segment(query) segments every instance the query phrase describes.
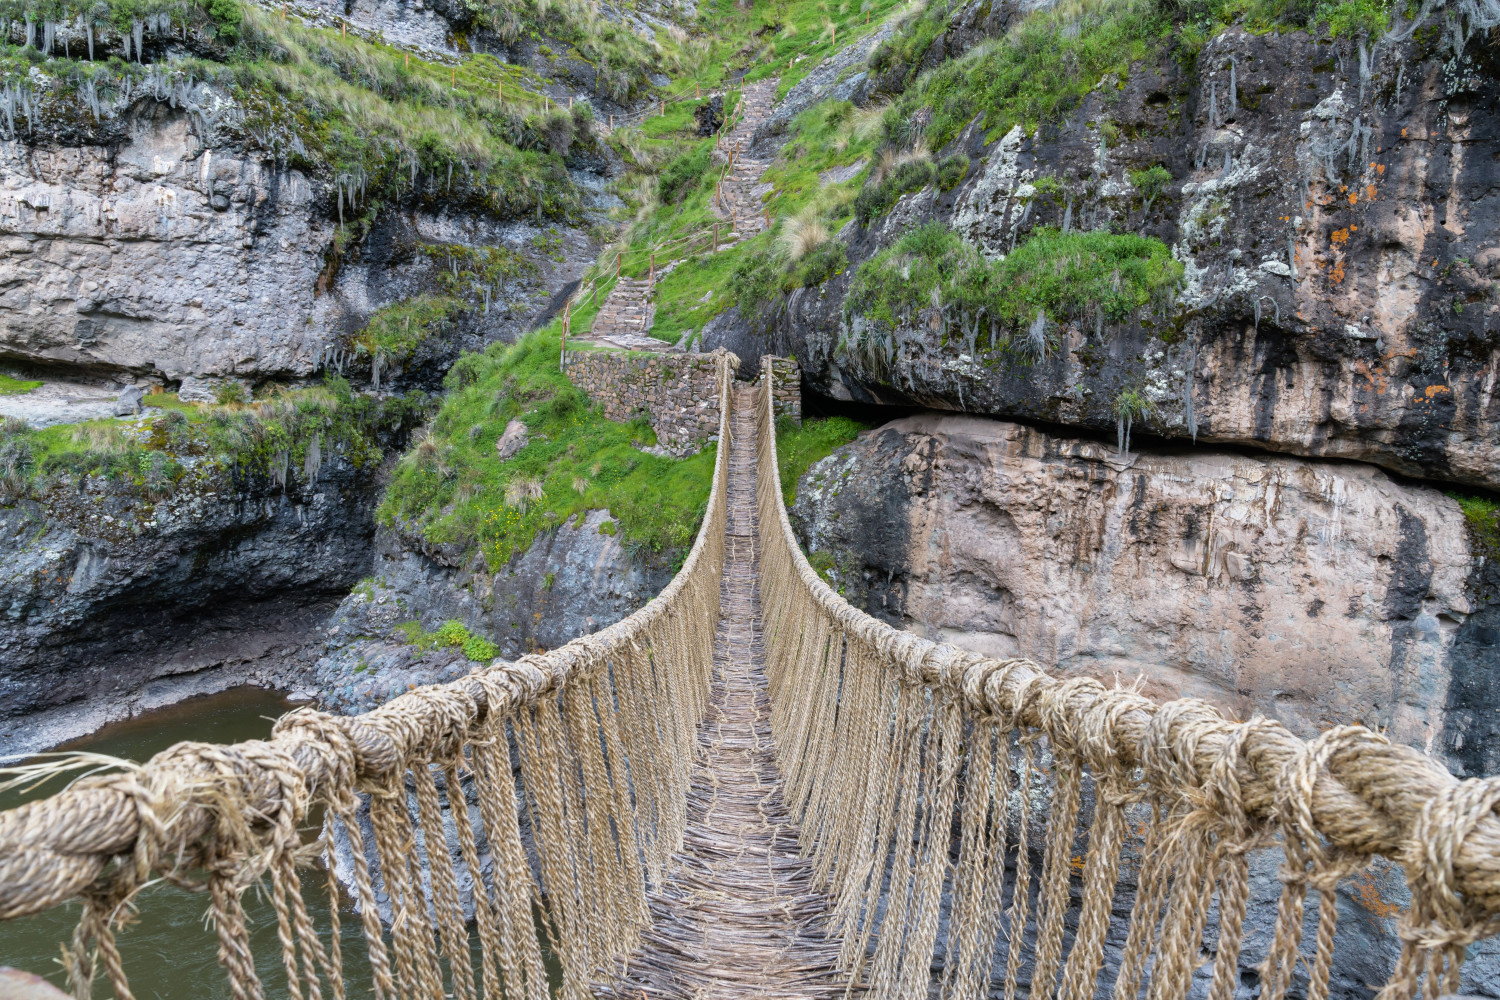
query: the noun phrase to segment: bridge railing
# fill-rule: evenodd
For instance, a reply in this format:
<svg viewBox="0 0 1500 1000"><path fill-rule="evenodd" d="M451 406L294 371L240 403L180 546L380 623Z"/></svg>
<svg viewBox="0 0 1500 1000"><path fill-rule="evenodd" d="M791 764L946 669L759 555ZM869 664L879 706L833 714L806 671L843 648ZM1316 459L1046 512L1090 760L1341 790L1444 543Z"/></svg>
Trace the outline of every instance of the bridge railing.
<svg viewBox="0 0 1500 1000"><path fill-rule="evenodd" d="M337 717L302 708L279 719L270 740L226 745L180 743L135 769L82 779L55 795L0 814L0 921L33 914L79 898L83 915L67 961L75 995L86 996L100 969L120 1000L132 996L114 932L144 884L159 878L207 891L210 914L234 998L344 996L337 885L327 865L332 933L325 948L304 899L296 861L309 855L298 831L317 809L325 820L313 856L332 859L340 842L350 847L354 889L377 998L475 997L476 984L460 886L472 887L483 996L550 1000L536 919L562 969L562 997L583 998L593 973L632 949L646 918L646 892L683 838L691 747L707 701L722 570L733 354L719 367L720 440L704 522L681 570L660 595L627 619L556 650L482 668L455 682L416 689L362 716ZM241 893L268 881L286 980L262 984L250 948ZM465 800L468 791L477 799L494 875L487 876ZM377 871L367 861L365 830L372 830ZM389 928L383 928L377 879L388 902ZM520 764L520 783L512 776L512 747Z"/></svg>
<svg viewBox="0 0 1500 1000"><path fill-rule="evenodd" d="M769 384L758 407L758 500L762 542L761 583L773 727L788 801L836 912L831 932L843 935L842 967L879 1000L925 999L936 974L943 999L976 1000L1002 992L1006 1000L1088 1000L1097 995L1172 1000L1190 994L1226 1000L1258 984L1263 1000L1327 1000L1337 957L1339 880L1358 875L1362 892L1377 892L1365 871L1380 855L1404 868L1411 896L1397 923L1401 946L1379 1000L1457 992L1466 946L1500 931L1500 779L1456 780L1437 761L1360 726L1335 727L1308 743L1264 717L1235 722L1191 698L1161 704L1086 677L1052 678L1032 661L988 659L893 628L852 607L822 580L798 548L780 490ZM1341 995L1366 995L1378 986L1341 970ZM1367 953L1350 956L1360 971L1378 958Z"/></svg>

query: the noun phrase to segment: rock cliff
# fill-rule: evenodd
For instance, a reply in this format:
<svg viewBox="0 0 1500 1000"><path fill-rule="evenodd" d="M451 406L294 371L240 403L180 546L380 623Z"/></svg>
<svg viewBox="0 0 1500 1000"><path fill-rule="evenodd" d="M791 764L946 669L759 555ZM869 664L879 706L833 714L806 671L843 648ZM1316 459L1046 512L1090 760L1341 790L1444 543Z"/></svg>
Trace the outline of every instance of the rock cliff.
<svg viewBox="0 0 1500 1000"><path fill-rule="evenodd" d="M985 418L923 414L885 424L816 465L803 477L792 515L808 551L850 599L897 624L992 656L1027 656L1061 672L1142 685L1152 697L1202 697L1235 715L1271 714L1305 737L1352 719L1386 729L1405 742L1446 753L1468 774L1495 770L1493 711L1476 713L1500 670L1493 564L1478 558L1458 503L1438 491L1398 481L1369 466L1199 449L1121 454L1106 445Z"/></svg>
<svg viewBox="0 0 1500 1000"><path fill-rule="evenodd" d="M490 291L490 304L465 318L462 336L450 338L427 385L432 388L458 351L525 331L589 256L590 238L580 229L459 211L395 208L380 214L364 240L341 254L336 192L325 181L260 155L233 148L204 148L186 114L147 99L129 119L127 134L112 145L35 146L16 140L0 142L0 358L61 373L115 374L155 380L192 398L210 398L211 384L231 380L257 385L271 379L306 380L332 368L369 379L371 360L355 358L350 342L376 310L422 292L440 289L449 262L423 248L502 247L527 262Z"/></svg>
<svg viewBox="0 0 1500 1000"><path fill-rule="evenodd" d="M1147 401L1141 421L1153 434L1177 440L1245 444L1284 454L1358 459L1409 475L1495 488L1500 485L1500 398L1494 393L1500 353L1495 214L1489 207L1500 135L1490 108L1497 97L1492 47L1476 35L1465 44L1438 19L1407 37L1316 39L1304 30L1256 34L1232 27L1193 52L1164 44L1157 58L1101 80L1057 121L993 134L978 119L931 153L966 157L967 173L950 191L931 184L902 196L888 214L844 228L850 267L822 285L796 290L764 332L803 361L812 387L835 398L911 404L1112 431L1127 392ZM1052 345L1037 358L993 341L974 344L934 315L904 316L887 363L871 362L849 322L865 305L847 298L857 266L929 219L948 225L993 261L1043 227L1140 233L1163 241L1186 270L1173 310L1156 322L1067 320L1045 331ZM989 3L962 8L917 64L928 69L1012 23L1020 8ZM1142 178L1153 166L1166 170L1159 191ZM933 108L913 106L914 129L933 116ZM884 76L862 84L878 92Z"/></svg>
<svg viewBox="0 0 1500 1000"><path fill-rule="evenodd" d="M407 642L397 627L414 622L431 630L444 621L458 620L476 634L493 640L500 656L508 658L552 648L616 622L641 607L671 579L670 567L633 558L622 546L608 512L597 509L538 536L534 543L494 574L478 567L447 566L425 545L411 543L395 531L383 527L377 535L372 576L344 600L329 624L326 649L314 666L308 683L331 709L348 713L371 709L416 684L433 683L463 675L476 665L451 648L425 653Z"/></svg>
<svg viewBox="0 0 1500 1000"><path fill-rule="evenodd" d="M47 491L0 509L0 720L27 719L23 726L3 725L10 735L2 752L39 749L90 731L111 718L128 717L134 705L166 703L191 694L255 681L286 688L321 623L352 584L367 572L378 484L374 474L330 455L315 482L292 480L282 487L265 476L238 476L223 468L188 476L171 495L151 500L126 483L90 477L59 482Z"/></svg>

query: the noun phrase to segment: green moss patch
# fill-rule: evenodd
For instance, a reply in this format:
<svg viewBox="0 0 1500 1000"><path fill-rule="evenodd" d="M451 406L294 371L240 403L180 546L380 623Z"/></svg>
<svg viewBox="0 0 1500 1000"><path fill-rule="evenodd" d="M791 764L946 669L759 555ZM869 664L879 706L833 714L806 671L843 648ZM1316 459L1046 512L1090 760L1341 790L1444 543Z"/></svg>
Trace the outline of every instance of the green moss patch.
<svg viewBox="0 0 1500 1000"><path fill-rule="evenodd" d="M424 631L419 621L408 622L398 626L407 643L423 650L433 650L447 648L459 648L470 661L489 662L499 656L499 649L494 643L482 636L475 635L459 620L448 620L431 632Z"/></svg>
<svg viewBox="0 0 1500 1000"><path fill-rule="evenodd" d="M382 459L381 440L414 424L426 410L429 399L421 393L385 399L354 393L342 378L332 378L325 386L275 391L260 400L219 405L186 404L169 394L152 394L144 401L157 412L140 421L97 420L33 430L18 421L5 421L0 446L0 478L12 498L41 490L60 477L98 476L133 487L153 498L168 495L189 470L267 476L281 483L316 477L323 463L336 456L362 469Z"/></svg>
<svg viewBox="0 0 1500 1000"><path fill-rule="evenodd" d="M869 429L869 425L846 417L805 420L800 426L785 418L778 420L776 440L779 478L785 502L789 508L795 501L798 482L810 467L828 456L836 448L853 440L863 431Z"/></svg>
<svg viewBox="0 0 1500 1000"><path fill-rule="evenodd" d="M43 385L41 380L23 380L0 374L0 395L20 395L29 393Z"/></svg>
<svg viewBox="0 0 1500 1000"><path fill-rule="evenodd" d="M849 319L862 318L876 337L866 337L860 346L888 353L895 329L913 324L935 307L941 310L943 329L963 336L972 352L980 342L996 347L1013 345L1013 336L1024 332L1026 340L1014 342L1034 354L1046 353L1051 329L1073 320L1118 323L1166 306L1184 271L1161 240L1099 231L1063 233L1052 228L1040 228L1001 262L988 262L973 245L937 222L913 232L859 267L844 309Z"/></svg>
<svg viewBox="0 0 1500 1000"><path fill-rule="evenodd" d="M1454 492L1448 495L1458 502L1464 514L1476 554L1492 560L1500 560L1500 503L1491 498L1467 495Z"/></svg>

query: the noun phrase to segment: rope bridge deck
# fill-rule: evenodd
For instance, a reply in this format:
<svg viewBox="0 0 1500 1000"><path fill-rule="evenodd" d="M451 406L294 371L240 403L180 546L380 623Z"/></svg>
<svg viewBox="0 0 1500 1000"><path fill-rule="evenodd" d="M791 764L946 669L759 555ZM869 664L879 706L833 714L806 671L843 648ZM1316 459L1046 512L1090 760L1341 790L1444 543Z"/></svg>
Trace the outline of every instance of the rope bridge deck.
<svg viewBox="0 0 1500 1000"><path fill-rule="evenodd" d="M231 745L179 744L133 770L82 779L55 796L0 814L0 921L81 899L82 919L66 954L73 993L87 997L101 976L120 999L132 996L115 935L135 893L155 879L203 890L233 996L344 997L339 933L320 937L303 893L345 891L322 862L349 846L351 889L379 1000L491 997L550 1000L543 944L561 964L561 997L715 998L759 993L817 999L860 990L883 1000L1090 1000L1096 993L1152 1000L1243 995L1241 965L1256 954L1263 1000L1327 1000L1337 962L1338 882L1383 857L1404 867L1412 898L1399 920L1400 947L1379 1000L1455 992L1466 947L1500 929L1500 779L1457 780L1431 758L1360 727L1338 727L1307 743L1265 718L1234 722L1197 700L1159 703L1085 678L1054 679L1028 660L991 660L898 631L850 607L810 568L789 527L779 485L769 383L734 391L732 357L719 368L720 441L705 521L682 570L659 596L626 620L549 653L494 664L453 683L415 690L364 716L335 717L302 708L280 719L270 740ZM283 974L263 982L252 959L241 893L260 883L275 904ZM1245 919L1255 893L1250 852L1265 848L1280 857L1274 926L1263 935ZM319 839L304 845L301 827L321 816Z"/></svg>

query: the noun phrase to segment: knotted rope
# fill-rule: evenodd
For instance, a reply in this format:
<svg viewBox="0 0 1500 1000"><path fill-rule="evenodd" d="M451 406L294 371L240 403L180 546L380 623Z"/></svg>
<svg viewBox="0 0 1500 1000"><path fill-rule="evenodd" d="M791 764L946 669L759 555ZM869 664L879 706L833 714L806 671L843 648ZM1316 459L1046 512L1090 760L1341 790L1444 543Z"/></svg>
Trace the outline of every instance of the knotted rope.
<svg viewBox="0 0 1500 1000"><path fill-rule="evenodd" d="M0 814L0 919L18 918L81 897L84 910L67 959L74 995L87 997L101 968L119 1000L132 996L114 936L137 893L155 878L206 891L221 960L236 1000L285 995L297 1000L345 996L334 858L346 856L378 1000L499 997L549 1000L549 987L532 916L538 911L563 967L565 997L582 998L592 973L632 947L645 921L645 891L682 839L691 745L707 699L723 558L731 382L738 359L726 353L719 361L720 446L705 518L682 569L657 598L619 623L546 654L481 668L455 683L418 688L365 715L344 718L301 708L277 722L271 739L226 746L179 744L137 768L82 780L56 795ZM261 880L268 884L285 982L265 987L254 963L241 895ZM332 935L326 947L305 904L298 866L317 857L326 863ZM473 967L464 911L471 905L481 946L479 973ZM303 844L300 829L316 806L324 818L316 843ZM533 871L522 843L529 835L541 866ZM521 761L520 797L510 757L514 745ZM493 874L479 848L481 833L493 859ZM480 822L471 822L470 799L477 801Z"/></svg>
<svg viewBox="0 0 1500 1000"><path fill-rule="evenodd" d="M1300 964L1308 968L1307 1000L1326 1000L1335 959L1338 882L1382 855L1406 866L1414 902L1400 922L1401 957L1380 1000L1411 1000L1425 979L1428 997L1457 990L1464 946L1500 931L1500 779L1459 783L1431 759L1360 727L1339 727L1306 744L1272 720L1233 721L1191 698L1160 704L1086 678L1052 679L1029 661L986 659L900 632L852 607L820 579L797 546L779 489L770 386L759 399L761 563L774 724L782 767L796 782L795 814L825 887L836 903L846 971L881 1000L925 997L935 967L941 997L979 1000L988 993L992 956L1004 946L1004 996L1013 1000L1020 986L1035 1000L1088 1000L1100 987L1106 933L1122 887L1134 894L1113 990L1117 997L1174 1000L1185 996L1201 960L1209 914L1217 907L1219 925L1209 998L1230 1000L1238 986L1253 850L1279 843L1284 857L1278 916L1262 972L1262 997L1282 1000ZM952 887L946 939L931 943L925 932L942 903L923 888L940 882ZM1302 918L1309 892L1317 896L1317 933L1309 956L1301 951ZM845 746L862 756L865 768L851 768L836 750ZM1121 879L1125 855L1140 859L1132 880ZM1071 950L1064 930L1077 917Z"/></svg>
<svg viewBox="0 0 1500 1000"><path fill-rule="evenodd" d="M1409 1000L1457 990L1465 947L1500 930L1500 778L1458 781L1432 760L1360 727L1338 727L1307 743L1266 718L1236 723L1191 698L1161 704L1087 678L1053 679L1027 660L992 660L893 629L853 608L818 578L797 546L781 499L769 385L758 399L757 499L767 687L786 804L800 827L851 984L887 1000L982 1000L1002 954L1005 999L1089 1000L1101 987L1112 913L1130 909L1112 990L1117 997L1180 1000L1200 966L1210 913L1219 915L1209 1000L1231 1000L1239 978L1254 849L1281 845L1281 892L1261 974L1264 1000L1282 1000L1305 965L1308 1000L1326 1000L1335 963L1338 882L1382 855L1406 867L1413 902L1398 924L1401 953L1379 1000ZM682 570L658 597L626 620L550 653L492 665L451 684L417 689L365 715L343 718L301 709L281 719L268 742L178 745L142 767L80 781L61 794L0 815L0 920L38 911L78 897L85 907L67 959L74 994L87 997L101 969L118 998L131 996L115 933L141 887L157 877L206 891L221 958L237 1000L284 994L302 1000L344 996L337 906L329 946L324 947L302 898L298 863L324 858L329 893L338 895L333 859L345 856L379 1000L499 997L550 1000L536 924L562 966L562 997L579 1000L641 937L648 889L660 883L685 830L695 731L706 709L724 557L731 358L720 369L721 444L705 521ZM262 985L251 955L240 894L259 880L268 881L285 984ZM1308 894L1317 897L1317 931L1308 954L1300 939ZM317 842L304 845L298 830L316 808L324 816ZM469 908L481 948L477 972L470 961Z"/></svg>

